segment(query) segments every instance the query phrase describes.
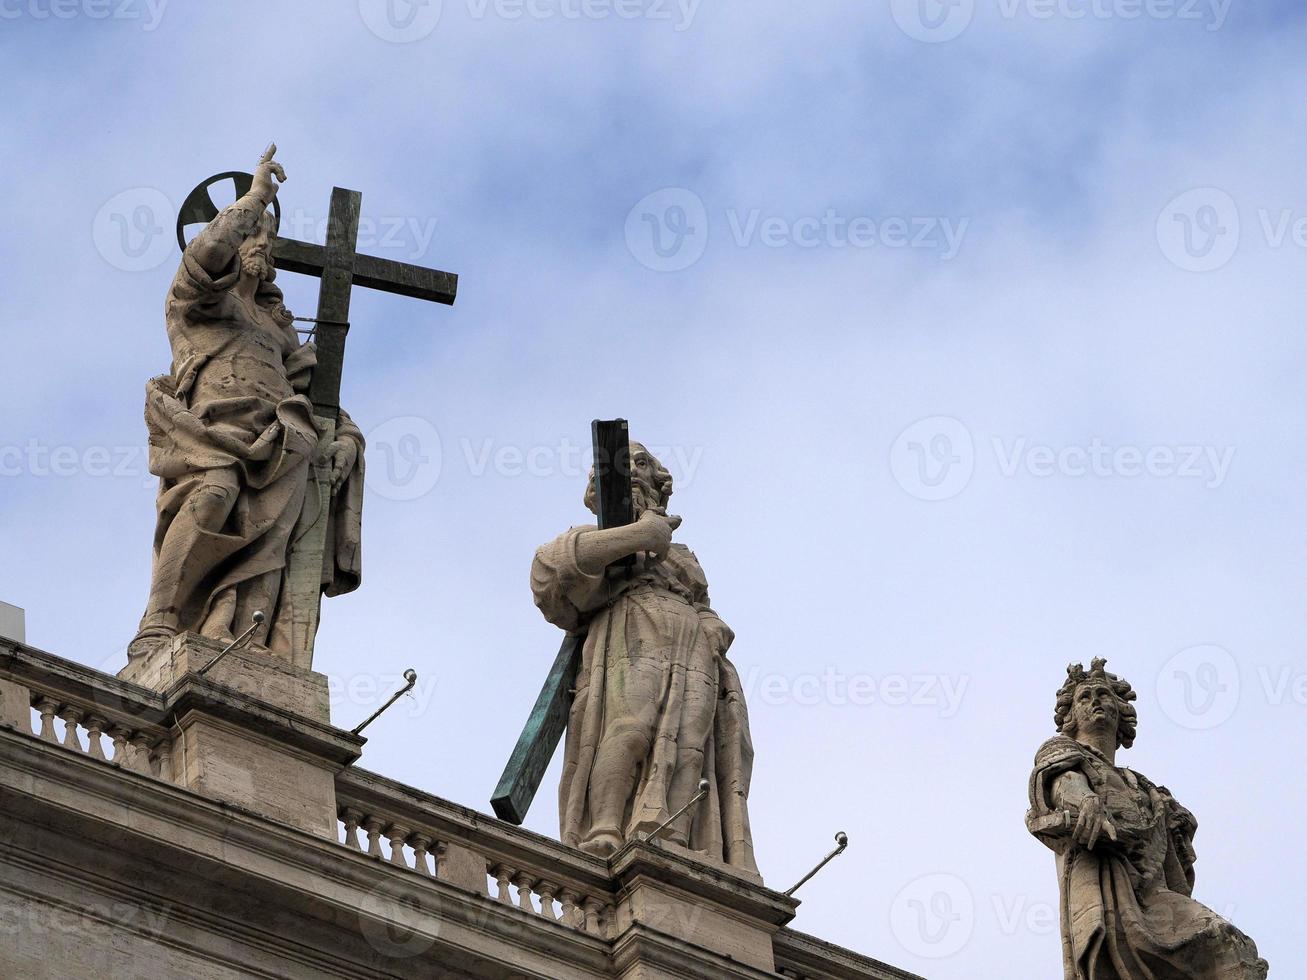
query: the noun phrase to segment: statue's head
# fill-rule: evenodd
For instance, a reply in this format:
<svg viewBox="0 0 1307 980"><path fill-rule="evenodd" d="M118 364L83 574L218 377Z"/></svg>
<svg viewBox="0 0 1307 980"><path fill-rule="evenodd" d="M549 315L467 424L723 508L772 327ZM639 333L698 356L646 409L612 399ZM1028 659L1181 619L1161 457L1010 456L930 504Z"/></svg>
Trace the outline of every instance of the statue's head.
<svg viewBox="0 0 1307 980"><path fill-rule="evenodd" d="M1118 747L1130 748L1135 738L1137 725L1137 711L1131 703L1137 696L1130 683L1104 670L1106 661L1095 657L1087 673L1082 664L1070 664L1067 669L1067 679L1058 692L1055 713L1055 723L1059 732L1073 738L1090 735L1114 734Z"/></svg>
<svg viewBox="0 0 1307 980"><path fill-rule="evenodd" d="M672 493L673 481L670 472L642 444L632 441L630 446L631 479L634 513L636 517L648 509L665 508ZM585 506L593 513L597 513L595 475L592 467L589 474L584 500Z"/></svg>
<svg viewBox="0 0 1307 980"><path fill-rule="evenodd" d="M276 239L276 217L269 208L261 216L257 229L243 241L239 249L239 258L242 275L254 278L260 282L272 282L275 278L275 267L272 255L273 246Z"/></svg>

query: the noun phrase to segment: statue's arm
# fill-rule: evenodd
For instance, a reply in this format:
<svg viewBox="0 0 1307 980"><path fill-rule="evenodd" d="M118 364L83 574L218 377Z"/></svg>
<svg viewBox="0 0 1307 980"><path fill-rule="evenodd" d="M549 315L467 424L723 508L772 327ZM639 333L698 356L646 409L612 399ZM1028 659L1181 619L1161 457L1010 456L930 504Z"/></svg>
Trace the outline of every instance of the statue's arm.
<svg viewBox="0 0 1307 980"><path fill-rule="evenodd" d="M680 522L679 518L665 516L647 509L635 523L612 529L592 529L579 534L576 544L576 562L579 569L587 575L599 575L612 563L633 554L649 551L661 559L670 548L672 531Z"/></svg>
<svg viewBox="0 0 1307 980"><path fill-rule="evenodd" d="M210 276L218 277L228 269L241 244L257 230L263 215L276 197L279 187L278 181L286 180L284 169L273 158L277 149L274 143L266 151L256 169L250 191L224 210L207 225L187 247L187 253Z"/></svg>
<svg viewBox="0 0 1307 980"><path fill-rule="evenodd" d="M1070 770L1061 774L1054 780L1051 795L1054 810L1061 810L1066 817L1061 831L1072 840L1092 851L1098 842L1117 841L1117 833L1108 811L1099 795L1095 793L1084 774L1078 770ZM1059 836L1055 827L1044 831L1048 836Z"/></svg>

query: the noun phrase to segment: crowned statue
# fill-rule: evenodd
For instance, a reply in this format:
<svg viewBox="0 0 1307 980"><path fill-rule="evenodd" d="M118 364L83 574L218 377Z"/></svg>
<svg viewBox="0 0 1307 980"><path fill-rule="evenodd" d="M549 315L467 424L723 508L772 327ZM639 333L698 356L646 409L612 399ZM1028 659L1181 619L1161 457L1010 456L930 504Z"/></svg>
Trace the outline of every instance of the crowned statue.
<svg viewBox="0 0 1307 980"><path fill-rule="evenodd" d="M1169 791L1141 774L1116 764L1116 750L1132 746L1136 732L1135 692L1125 680L1105 671L1105 660L1095 658L1089 671L1073 663L1057 696L1054 718L1059 734L1039 747L1029 785L1028 830L1055 853L1059 885L1064 977L1068 980L1264 980L1268 969L1253 941L1228 921L1193 899L1196 819Z"/></svg>

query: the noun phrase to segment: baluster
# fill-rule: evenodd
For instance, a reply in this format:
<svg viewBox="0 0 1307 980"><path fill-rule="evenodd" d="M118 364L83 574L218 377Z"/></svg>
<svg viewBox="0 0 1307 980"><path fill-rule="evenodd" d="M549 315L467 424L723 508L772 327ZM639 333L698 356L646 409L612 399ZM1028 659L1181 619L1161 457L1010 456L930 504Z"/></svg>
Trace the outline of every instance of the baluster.
<svg viewBox="0 0 1307 980"><path fill-rule="evenodd" d="M389 862L408 869L408 865L404 850L404 844L410 832L409 829L399 824L391 824L386 833L391 849Z"/></svg>
<svg viewBox="0 0 1307 980"><path fill-rule="evenodd" d="M603 909L603 905L599 900L592 897L586 897L583 902L584 914L584 931L596 936L602 936L602 928L601 913Z"/></svg>
<svg viewBox="0 0 1307 980"><path fill-rule="evenodd" d="M161 739L153 748L150 755L150 762L151 770L159 779L169 782L173 782L172 759L171 745L168 741Z"/></svg>
<svg viewBox="0 0 1307 980"><path fill-rule="evenodd" d="M41 728L39 738L58 744L58 740L54 725L54 718L58 708L57 703L48 698L42 698L36 705L41 717Z"/></svg>
<svg viewBox="0 0 1307 980"><path fill-rule="evenodd" d="M130 755L129 768L141 774L151 775L150 762L150 755L151 739L140 731L130 737L130 743L134 750Z"/></svg>
<svg viewBox="0 0 1307 980"><path fill-rule="evenodd" d="M578 894L569 888L564 888L557 894L562 907L562 916L561 921L565 924L577 928L583 928L583 922L579 919Z"/></svg>
<svg viewBox="0 0 1307 980"><path fill-rule="evenodd" d="M368 816L363 820L363 825L368 837L368 847L367 854L379 858L383 857L380 840L382 825L381 821L374 816Z"/></svg>
<svg viewBox="0 0 1307 980"><path fill-rule="evenodd" d="M447 844L443 842L436 842L433 852L433 877L444 879L446 872Z"/></svg>
<svg viewBox="0 0 1307 980"><path fill-rule="evenodd" d="M104 720L93 715L88 715L84 722L88 735L88 753L91 757L101 760L106 759L102 743L102 735L106 724Z"/></svg>
<svg viewBox="0 0 1307 980"><path fill-rule="evenodd" d="M490 873L497 881L498 889L497 900L501 903L512 906L513 904L509 888L510 877L513 873L512 869L502 864L497 864L490 869Z"/></svg>
<svg viewBox="0 0 1307 980"><path fill-rule="evenodd" d="M530 874L524 871L519 871L512 879L517 890L518 902L518 907L523 911L530 913L534 912L534 907L532 901L532 891L534 880Z"/></svg>
<svg viewBox="0 0 1307 980"><path fill-rule="evenodd" d="M85 752L78 733L78 726L84 716L84 712L73 706L65 706L58 716L65 722L65 731L62 744L66 747L81 753Z"/></svg>
<svg viewBox="0 0 1307 980"><path fill-rule="evenodd" d="M551 882L542 879L536 886L540 902L540 914L548 919L557 921L557 916L554 907L554 897L558 887Z"/></svg>
<svg viewBox="0 0 1307 980"><path fill-rule="evenodd" d="M360 851L364 850L358 839L357 833L362 814L353 808L345 807L341 814L341 818L345 826L345 845Z"/></svg>
<svg viewBox="0 0 1307 980"><path fill-rule="evenodd" d="M414 869L424 876L433 877L428 860L429 849L433 842L431 838L422 832L414 832L408 840L414 851Z"/></svg>
<svg viewBox="0 0 1307 980"><path fill-rule="evenodd" d="M112 762L127 767L127 742L129 731L121 725L115 725L109 732L114 749Z"/></svg>

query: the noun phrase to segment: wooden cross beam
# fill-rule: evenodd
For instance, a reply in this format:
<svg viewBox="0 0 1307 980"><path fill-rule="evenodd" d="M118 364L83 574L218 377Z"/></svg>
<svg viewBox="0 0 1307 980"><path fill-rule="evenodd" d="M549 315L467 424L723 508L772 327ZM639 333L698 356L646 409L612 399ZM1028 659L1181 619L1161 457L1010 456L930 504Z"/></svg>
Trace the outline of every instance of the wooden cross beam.
<svg viewBox="0 0 1307 980"><path fill-rule="evenodd" d="M455 302L458 278L454 274L356 253L361 206L361 193L337 187L332 192L325 247L278 237L272 252L279 269L320 277L316 340L317 359L309 394L318 415L335 419L339 411L339 396L352 289L354 285L449 305Z"/></svg>
<svg viewBox="0 0 1307 980"><path fill-rule="evenodd" d="M336 187L331 195L326 246L279 237L274 241L273 256L277 268L322 279L316 317L320 322L315 336L318 364L314 372L310 396L320 417L338 418L339 395L352 286L359 286L450 306L456 301L458 275L357 253L357 238L361 209L361 192ZM234 183L237 199L249 192L254 177L249 173L227 172L210 178L190 193L180 210L178 220L178 243L185 247L184 229L188 226L211 221L220 212L209 193L209 188L228 179Z"/></svg>
<svg viewBox="0 0 1307 980"><path fill-rule="evenodd" d="M491 803L497 817L520 826L524 819L568 723L587 631L567 634L492 797ZM594 420L592 424L598 527L605 529L632 524L635 519L631 487L629 429L626 419ZM634 565L634 555L615 561L610 567L628 570Z"/></svg>
<svg viewBox="0 0 1307 980"><path fill-rule="evenodd" d="M321 607L323 569L331 503L330 464L326 454L335 440L339 418L341 385L352 290L355 285L447 305L455 303L458 275L356 253L362 193L338 187L332 190L325 246L277 237L271 254L278 269L321 278L315 326L316 365L311 376L309 393L320 437L312 462L315 478L288 556L287 583L281 602L290 604L292 661L307 670L311 665ZM208 192L212 185L232 179L238 200L251 190L253 175L230 171L213 177L192 191L180 209L177 229L179 244L185 247L184 229L187 225L210 222L220 212Z"/></svg>

